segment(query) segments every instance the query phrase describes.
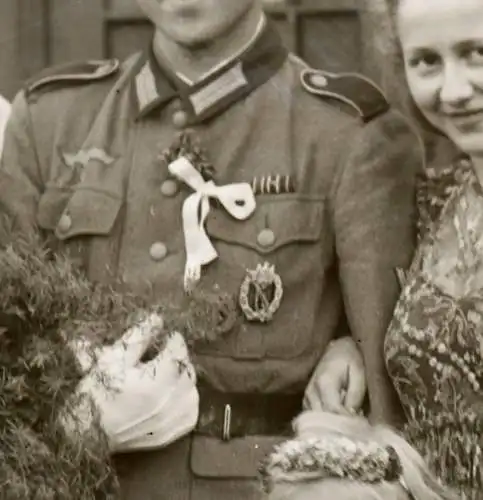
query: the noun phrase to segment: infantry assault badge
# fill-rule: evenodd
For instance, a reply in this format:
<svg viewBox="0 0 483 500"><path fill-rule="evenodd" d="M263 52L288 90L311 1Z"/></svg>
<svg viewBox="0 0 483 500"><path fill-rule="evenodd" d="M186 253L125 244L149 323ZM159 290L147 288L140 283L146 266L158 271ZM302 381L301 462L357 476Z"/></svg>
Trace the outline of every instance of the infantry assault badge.
<svg viewBox="0 0 483 500"><path fill-rule="evenodd" d="M241 309L249 321L257 321L263 323L271 321L275 313L279 309L283 294L283 287L281 278L275 271L275 267L267 262L263 264L258 264L255 270L248 270L240 288L239 301Z"/></svg>

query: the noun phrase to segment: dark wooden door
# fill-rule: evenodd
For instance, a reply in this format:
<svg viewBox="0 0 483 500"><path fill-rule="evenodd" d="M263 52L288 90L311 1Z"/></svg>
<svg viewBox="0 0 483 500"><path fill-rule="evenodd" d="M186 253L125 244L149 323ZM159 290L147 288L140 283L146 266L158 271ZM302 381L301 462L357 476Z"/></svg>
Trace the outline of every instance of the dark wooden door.
<svg viewBox="0 0 483 500"><path fill-rule="evenodd" d="M7 70L0 69L0 92L7 88L7 95L20 82L46 66L79 59L117 57L122 58L136 50L145 47L152 33L151 27L138 9L135 0L0 0L2 4L9 5L10 11L15 13L18 28L15 47L10 49L10 60L16 59L15 68L5 62ZM374 62L370 50L369 33L365 26L361 0L265 0L266 11L276 24L287 45L311 65L331 71L359 71L377 79Z"/></svg>

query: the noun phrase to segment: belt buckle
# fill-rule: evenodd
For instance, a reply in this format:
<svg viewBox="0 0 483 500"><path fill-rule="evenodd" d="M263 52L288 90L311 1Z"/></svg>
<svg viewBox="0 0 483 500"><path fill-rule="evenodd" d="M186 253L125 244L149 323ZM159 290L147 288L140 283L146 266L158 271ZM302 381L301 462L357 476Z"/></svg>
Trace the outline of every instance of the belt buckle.
<svg viewBox="0 0 483 500"><path fill-rule="evenodd" d="M223 417L222 440L225 441L229 441L231 438L231 427L232 409L230 404L225 404Z"/></svg>

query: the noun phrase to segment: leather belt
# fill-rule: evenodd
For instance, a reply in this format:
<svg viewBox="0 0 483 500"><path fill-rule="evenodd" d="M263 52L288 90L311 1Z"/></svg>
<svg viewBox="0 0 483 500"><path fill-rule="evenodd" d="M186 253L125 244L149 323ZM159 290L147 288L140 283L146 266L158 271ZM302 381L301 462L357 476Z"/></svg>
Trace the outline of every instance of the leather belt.
<svg viewBox="0 0 483 500"><path fill-rule="evenodd" d="M252 393L227 393L216 391L206 386L198 386L200 398L200 409L198 422L195 432L206 436L218 437L224 440L228 440L232 438L254 435L278 436L290 435L292 431L292 421L302 410L303 393L292 394L272 393L268 394Z"/></svg>

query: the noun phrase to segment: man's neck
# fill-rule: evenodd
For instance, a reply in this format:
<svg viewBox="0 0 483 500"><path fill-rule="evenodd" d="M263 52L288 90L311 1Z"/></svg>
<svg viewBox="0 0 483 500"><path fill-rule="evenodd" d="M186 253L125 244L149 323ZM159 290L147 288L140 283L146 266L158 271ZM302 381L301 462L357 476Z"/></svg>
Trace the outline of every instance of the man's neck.
<svg viewBox="0 0 483 500"><path fill-rule="evenodd" d="M161 64L169 66L171 70L188 81L194 83L225 62L230 60L242 52L245 47L249 46L256 37L263 19L263 12L258 8L252 8L238 23L230 32L201 48L191 49L181 46L169 39L160 30L156 31L154 39L154 53L156 58Z"/></svg>

